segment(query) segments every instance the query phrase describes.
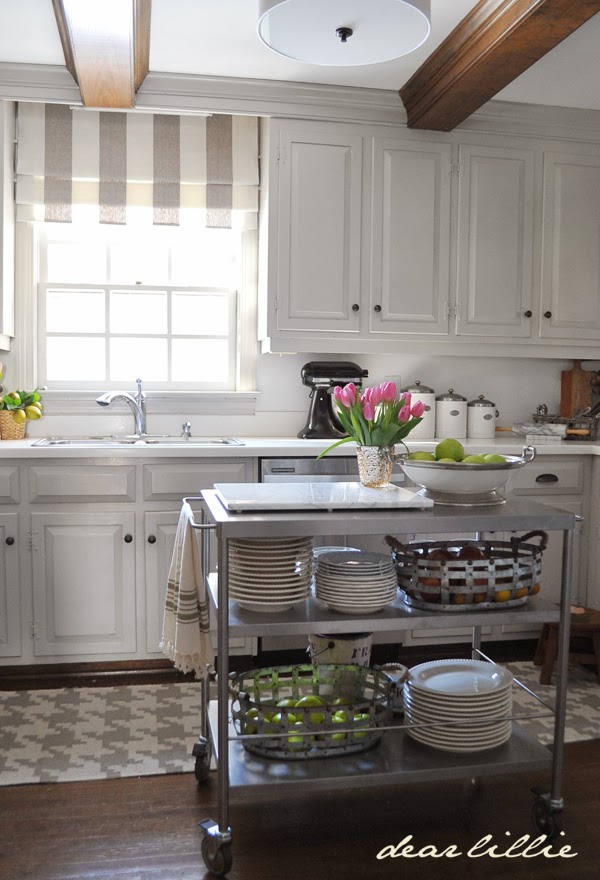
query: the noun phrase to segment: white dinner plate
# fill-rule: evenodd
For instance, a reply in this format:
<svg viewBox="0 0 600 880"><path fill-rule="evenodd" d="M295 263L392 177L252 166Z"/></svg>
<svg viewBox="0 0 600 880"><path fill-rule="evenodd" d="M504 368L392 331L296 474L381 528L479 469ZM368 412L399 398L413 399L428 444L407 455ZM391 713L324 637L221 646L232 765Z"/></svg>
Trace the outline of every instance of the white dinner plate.
<svg viewBox="0 0 600 880"><path fill-rule="evenodd" d="M410 669L408 681L411 687L443 694L450 694L454 697L466 696L470 697L497 691L511 686L514 677L508 670L495 664L477 660L437 660L415 666Z"/></svg>

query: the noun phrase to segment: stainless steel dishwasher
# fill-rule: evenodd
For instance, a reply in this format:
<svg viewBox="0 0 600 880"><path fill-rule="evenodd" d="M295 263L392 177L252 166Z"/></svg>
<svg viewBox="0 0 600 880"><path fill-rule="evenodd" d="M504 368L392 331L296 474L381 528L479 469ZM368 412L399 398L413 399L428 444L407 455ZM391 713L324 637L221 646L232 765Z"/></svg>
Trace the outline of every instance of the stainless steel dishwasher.
<svg viewBox="0 0 600 880"><path fill-rule="evenodd" d="M358 480L358 469L356 455L341 456L325 456L322 460L315 457L289 458L285 457L260 459L259 473L261 482L318 482L332 481L341 482ZM343 535L334 537L328 536L322 539L316 534L314 540L315 546L349 545L366 551L389 553L389 548L384 544L382 536L353 536L349 542ZM306 637L287 637L274 636L260 638L261 648L265 650L281 650L301 648L307 645ZM372 642L385 643L398 640L398 634L376 633ZM405 483L403 471L399 470L392 474L392 483L401 484Z"/></svg>

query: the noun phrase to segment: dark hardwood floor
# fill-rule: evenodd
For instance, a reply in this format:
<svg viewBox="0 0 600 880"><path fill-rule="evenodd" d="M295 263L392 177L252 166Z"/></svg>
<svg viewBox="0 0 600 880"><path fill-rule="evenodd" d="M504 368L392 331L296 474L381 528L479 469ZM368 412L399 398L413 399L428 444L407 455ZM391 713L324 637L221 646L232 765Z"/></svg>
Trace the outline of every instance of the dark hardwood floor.
<svg viewBox="0 0 600 880"><path fill-rule="evenodd" d="M552 845L552 852L568 844L577 855L573 858L520 857L516 858L466 857L467 850L489 833L501 851L523 834L537 835L531 826L532 786L548 787L549 774L535 773L484 779L474 792L464 783L444 783L295 797L232 805L231 824L234 836L232 880L389 880L408 877L412 880L497 880L594 880L598 877L600 794L600 740L567 745L563 786L566 806L563 815L564 836ZM216 816L216 775L204 786L198 786L191 774L79 783L0 787L0 876L9 880L199 880L208 875L201 860L198 820ZM397 844L409 834L418 848L431 844L440 850L453 844L464 854L457 857L376 859L382 847Z"/></svg>

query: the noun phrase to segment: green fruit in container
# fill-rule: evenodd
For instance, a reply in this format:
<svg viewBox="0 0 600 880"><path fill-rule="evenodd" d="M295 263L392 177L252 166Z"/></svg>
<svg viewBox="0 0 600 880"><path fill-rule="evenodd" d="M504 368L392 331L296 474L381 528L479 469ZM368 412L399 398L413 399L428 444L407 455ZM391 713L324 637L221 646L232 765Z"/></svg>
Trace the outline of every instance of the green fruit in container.
<svg viewBox="0 0 600 880"><path fill-rule="evenodd" d="M449 458L441 458L436 460L439 463L447 463L454 464L458 463L455 459Z"/></svg>
<svg viewBox="0 0 600 880"><path fill-rule="evenodd" d="M423 451L417 451L409 454L409 459L412 460L432 461L436 461L435 455L429 452Z"/></svg>
<svg viewBox="0 0 600 880"><path fill-rule="evenodd" d="M12 412L13 420L18 424L23 424L27 418L26 411L17 409Z"/></svg>
<svg viewBox="0 0 600 880"><path fill-rule="evenodd" d="M25 407L25 411L26 417L32 420L36 420L42 417L42 412L40 408L36 405L33 404Z"/></svg>
<svg viewBox="0 0 600 880"><path fill-rule="evenodd" d="M483 456L484 460L488 463L495 464L506 464L506 458L503 456L495 453L491 453Z"/></svg>
<svg viewBox="0 0 600 880"><path fill-rule="evenodd" d="M449 458L455 461L462 461L464 457L465 451L463 445L458 440L451 438L447 438L438 443L435 449L435 457L438 461L442 458Z"/></svg>
<svg viewBox="0 0 600 880"><path fill-rule="evenodd" d="M462 459L462 463L473 464L485 464L486 462L482 455L474 454L470 454Z"/></svg>

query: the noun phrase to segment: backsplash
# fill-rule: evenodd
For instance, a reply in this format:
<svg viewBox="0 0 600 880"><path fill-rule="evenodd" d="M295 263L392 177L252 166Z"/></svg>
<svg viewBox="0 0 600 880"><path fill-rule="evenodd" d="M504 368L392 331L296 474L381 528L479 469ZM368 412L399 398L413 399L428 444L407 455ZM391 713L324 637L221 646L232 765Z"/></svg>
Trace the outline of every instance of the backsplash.
<svg viewBox="0 0 600 880"><path fill-rule="evenodd" d="M551 411L559 411L561 370L572 368L572 361L525 358L491 358L376 355L333 355L329 358L319 355L271 355L259 356L257 375L257 386L260 394L255 415L189 415L185 413L164 415L153 413L151 399L148 408L148 428L153 433L181 434L181 424L189 418L194 435L295 436L305 423L309 402L309 389L302 385L300 375L301 366L311 360L352 360L369 370L368 385L391 379L402 385L411 384L418 379L430 386L439 394L451 388L471 400L482 394L495 403L500 414L498 424L504 426L529 419L538 404L545 403ZM28 435L45 436L53 434L130 433L133 429L133 419L128 408L115 405L110 411L98 407L98 412L90 416L61 416L50 414L36 423L28 423ZM586 369L598 369L590 362L586 362Z"/></svg>

